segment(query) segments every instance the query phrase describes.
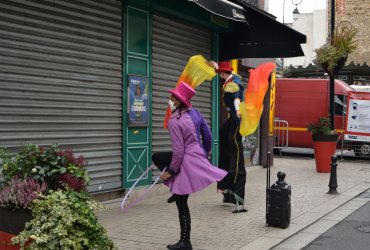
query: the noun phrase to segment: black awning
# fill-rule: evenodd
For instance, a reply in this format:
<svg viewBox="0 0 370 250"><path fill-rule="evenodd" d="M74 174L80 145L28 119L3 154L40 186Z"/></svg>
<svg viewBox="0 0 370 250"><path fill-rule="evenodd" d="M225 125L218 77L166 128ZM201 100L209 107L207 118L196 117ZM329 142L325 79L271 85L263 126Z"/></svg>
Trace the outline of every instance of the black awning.
<svg viewBox="0 0 370 250"><path fill-rule="evenodd" d="M236 23L235 31L231 32L225 32L220 35L220 60L224 60L246 58L269 58L288 57L305 56L300 45L301 44L306 42L306 36L295 30L275 20L274 17L266 12L245 3L238 1L244 7L246 14L248 24L244 23Z"/></svg>
<svg viewBox="0 0 370 250"><path fill-rule="evenodd" d="M247 3L243 0L187 0L195 3L213 14L236 21L234 27L233 31L220 33L220 60L238 59L245 58L271 58L288 57L305 56L300 44L306 43L306 36L295 30L275 20L274 16L266 12Z"/></svg>
<svg viewBox="0 0 370 250"><path fill-rule="evenodd" d="M246 22L245 11L243 7L241 6L226 0L186 0L189 1L194 2L208 11L216 15L236 21L241 22Z"/></svg>

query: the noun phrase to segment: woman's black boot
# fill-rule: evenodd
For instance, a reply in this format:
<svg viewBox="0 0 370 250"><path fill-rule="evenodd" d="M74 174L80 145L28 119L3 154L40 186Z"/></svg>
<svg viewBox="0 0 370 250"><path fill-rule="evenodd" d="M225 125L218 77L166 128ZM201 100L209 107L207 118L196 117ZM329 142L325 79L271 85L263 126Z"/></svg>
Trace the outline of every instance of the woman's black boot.
<svg viewBox="0 0 370 250"><path fill-rule="evenodd" d="M181 240L176 243L177 244L169 245L167 247L168 249L183 250L192 250L192 245L190 241L186 242Z"/></svg>
<svg viewBox="0 0 370 250"><path fill-rule="evenodd" d="M176 203L179 213L180 228L181 230L180 239L176 244L170 245L167 246L168 249L185 250L192 250L192 245L190 241L191 221L190 213L189 210L187 202L188 196L189 195L175 195Z"/></svg>
<svg viewBox="0 0 370 250"><path fill-rule="evenodd" d="M174 193L172 196L167 199L167 203L172 203L176 201L176 200Z"/></svg>

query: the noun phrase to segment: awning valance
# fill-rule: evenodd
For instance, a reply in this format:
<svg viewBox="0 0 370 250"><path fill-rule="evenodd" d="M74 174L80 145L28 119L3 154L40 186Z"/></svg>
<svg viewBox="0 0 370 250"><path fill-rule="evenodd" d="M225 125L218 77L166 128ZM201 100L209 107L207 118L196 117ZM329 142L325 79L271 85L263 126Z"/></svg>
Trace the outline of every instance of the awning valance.
<svg viewBox="0 0 370 250"><path fill-rule="evenodd" d="M189 1L194 2L203 8L212 13L216 15L236 21L241 22L246 22L245 12L243 7L239 5L226 0L186 0Z"/></svg>
<svg viewBox="0 0 370 250"><path fill-rule="evenodd" d="M306 36L295 30L275 20L275 17L268 13L240 0L229 1L223 0L187 0L196 2L196 3L211 12L220 16L225 16L221 12L220 6L223 5L225 9L231 9L234 5L239 6L239 10L244 14L246 21L242 22L239 21L235 23L235 30L228 32L224 32L220 34L220 50L219 54L220 60L238 59L245 58L271 58L288 57L305 56L300 44L306 43ZM228 16L229 19L234 19Z"/></svg>

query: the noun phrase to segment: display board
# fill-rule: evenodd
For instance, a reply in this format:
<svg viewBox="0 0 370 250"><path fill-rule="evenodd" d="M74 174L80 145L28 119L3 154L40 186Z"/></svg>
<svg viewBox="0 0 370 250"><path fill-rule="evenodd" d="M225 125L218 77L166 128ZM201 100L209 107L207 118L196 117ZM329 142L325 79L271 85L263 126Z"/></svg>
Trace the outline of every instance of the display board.
<svg viewBox="0 0 370 250"><path fill-rule="evenodd" d="M358 141L366 141L370 142L370 93L366 92L349 92L348 96L347 107L346 127L345 136L345 140Z"/></svg>

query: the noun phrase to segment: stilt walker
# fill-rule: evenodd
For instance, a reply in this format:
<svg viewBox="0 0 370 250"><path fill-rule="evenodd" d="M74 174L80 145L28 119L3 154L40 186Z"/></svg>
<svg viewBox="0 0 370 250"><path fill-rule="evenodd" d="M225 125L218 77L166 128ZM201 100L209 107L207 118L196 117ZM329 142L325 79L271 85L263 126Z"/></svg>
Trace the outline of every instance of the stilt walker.
<svg viewBox="0 0 370 250"><path fill-rule="evenodd" d="M223 200L224 203L232 203L236 205L236 210L233 212L244 212L248 211L244 207L244 202L246 178L246 173L243 150L242 137L239 132L240 120L240 104L243 100L244 88L242 85L240 77L232 73L233 69L230 62L221 62L217 65L215 62L214 65L216 71L224 81L222 89L222 93L223 105L228 109L229 116L226 122L221 126L220 135L220 153L218 167L228 172L227 176L217 184L217 188L222 192L224 197Z"/></svg>

